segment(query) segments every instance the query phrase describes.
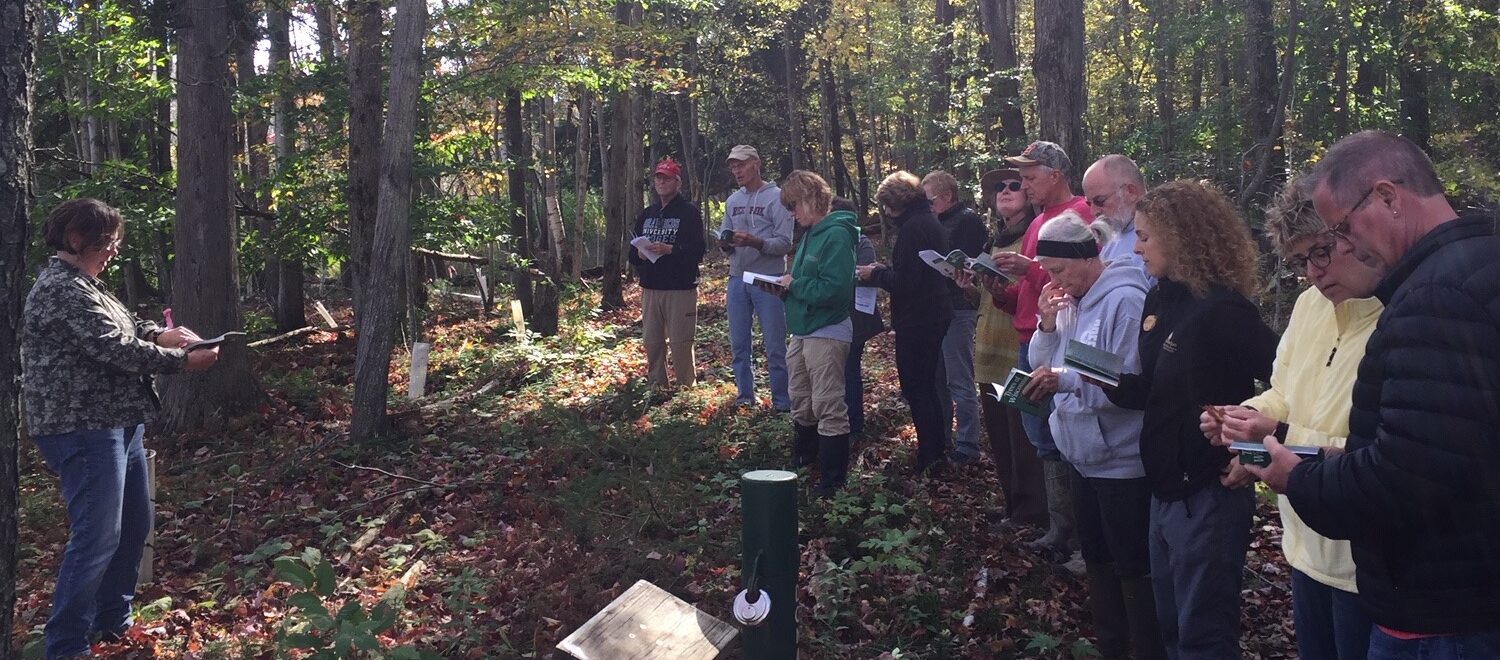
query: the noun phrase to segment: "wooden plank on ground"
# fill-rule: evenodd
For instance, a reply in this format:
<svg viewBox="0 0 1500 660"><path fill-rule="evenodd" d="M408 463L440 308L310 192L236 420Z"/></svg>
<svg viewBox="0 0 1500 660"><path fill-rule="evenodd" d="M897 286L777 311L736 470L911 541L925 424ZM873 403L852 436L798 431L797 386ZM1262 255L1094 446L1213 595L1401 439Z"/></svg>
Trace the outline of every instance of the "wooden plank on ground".
<svg viewBox="0 0 1500 660"><path fill-rule="evenodd" d="M688 603L644 580L640 580L560 643L557 648L581 660L713 660L725 649L739 632L736 627L700 611Z"/></svg>

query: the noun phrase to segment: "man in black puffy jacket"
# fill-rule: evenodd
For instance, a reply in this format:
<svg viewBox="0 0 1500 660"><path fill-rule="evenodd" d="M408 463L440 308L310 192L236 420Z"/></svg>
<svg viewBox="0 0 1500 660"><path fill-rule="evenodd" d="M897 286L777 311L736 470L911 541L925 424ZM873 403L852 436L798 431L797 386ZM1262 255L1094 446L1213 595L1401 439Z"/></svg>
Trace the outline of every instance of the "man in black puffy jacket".
<svg viewBox="0 0 1500 660"><path fill-rule="evenodd" d="M1274 461L1268 469L1251 468L1277 491L1284 491L1301 518L1322 535L1352 541L1360 600L1377 624L1371 636L1370 658L1500 658L1500 243L1488 217L1456 217L1428 157L1412 142L1384 132L1366 131L1341 139L1315 167L1306 186L1338 246L1384 273L1375 295L1387 306L1370 338L1354 389L1346 454L1300 461L1273 439L1266 439Z"/></svg>

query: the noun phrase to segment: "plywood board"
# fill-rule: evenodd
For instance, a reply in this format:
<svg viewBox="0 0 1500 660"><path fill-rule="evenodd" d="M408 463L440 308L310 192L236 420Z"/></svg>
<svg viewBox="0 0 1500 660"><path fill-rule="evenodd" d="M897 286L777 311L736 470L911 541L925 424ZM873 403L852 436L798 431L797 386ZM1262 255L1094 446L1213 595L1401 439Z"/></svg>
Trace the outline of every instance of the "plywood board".
<svg viewBox="0 0 1500 660"><path fill-rule="evenodd" d="M642 579L636 583L559 644L557 648L581 660L630 660L650 658L656 660L713 660L739 633L737 628L700 611L688 603Z"/></svg>

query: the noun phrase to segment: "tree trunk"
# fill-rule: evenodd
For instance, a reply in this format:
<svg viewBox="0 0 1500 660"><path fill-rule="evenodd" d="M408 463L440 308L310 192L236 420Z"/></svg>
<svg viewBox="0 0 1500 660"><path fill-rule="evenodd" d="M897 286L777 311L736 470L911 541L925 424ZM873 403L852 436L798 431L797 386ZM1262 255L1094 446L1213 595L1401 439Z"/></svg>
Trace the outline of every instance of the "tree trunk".
<svg viewBox="0 0 1500 660"><path fill-rule="evenodd" d="M1084 81L1083 0L1037 0L1035 8L1035 53L1033 57L1033 68L1036 81L1040 139L1054 142L1063 148L1075 165L1075 171L1070 174L1075 189L1080 183L1083 166L1089 161L1085 148L1083 119L1086 103Z"/></svg>
<svg viewBox="0 0 1500 660"><path fill-rule="evenodd" d="M508 194L511 207L510 232L515 248L515 255L519 262L529 265L532 260L532 248L528 218L528 210L525 183L527 177L523 142L524 130L522 114L522 99L520 89L513 87L506 92L505 115L506 146L510 161L510 168L507 174ZM529 266L512 270L512 281L517 299L521 302L523 310L529 319L533 313L532 283Z"/></svg>
<svg viewBox="0 0 1500 660"><path fill-rule="evenodd" d="M1401 22L1405 32L1398 55L1399 59L1397 70L1400 98L1401 129L1403 136L1410 140L1430 154L1431 128L1427 72L1429 56L1422 43L1421 22L1416 19L1426 12L1428 0L1412 0L1407 5L1407 14Z"/></svg>
<svg viewBox="0 0 1500 660"><path fill-rule="evenodd" d="M1003 142L1000 146L1007 153L1014 153L1024 146L1026 134L1020 96L1019 60L1016 48L1016 0L979 0L981 21L987 38L988 51L994 84L991 96L996 104Z"/></svg>
<svg viewBox="0 0 1500 660"><path fill-rule="evenodd" d="M391 356L401 310L399 292L406 269L393 265L406 264L410 256L409 218L418 96L423 69L422 42L426 32L427 8L425 0L398 0L391 51L389 109L380 151L379 191L370 263L392 266L370 269L364 311L359 318L351 438L361 440L386 435L389 431L386 414Z"/></svg>
<svg viewBox="0 0 1500 660"><path fill-rule="evenodd" d="M1350 30L1349 0L1338 0L1337 9L1333 18L1337 27L1335 33L1335 49L1333 79L1334 107L1334 115L1333 128L1335 137L1341 137L1349 134L1350 100L1349 70L1348 65L1350 41L1352 37Z"/></svg>
<svg viewBox="0 0 1500 660"><path fill-rule="evenodd" d="M273 120L275 136L277 186L291 186L287 180L290 162L296 155L297 120L294 115L295 75L291 62L290 41L290 9L271 3L267 14L270 42L270 66L276 87ZM284 204L277 203L275 207L278 218L274 232L268 237L272 250L268 267L277 270L277 285L273 314L279 334L307 326L304 306L304 280L301 259L294 254L295 240L290 236L299 212L294 202Z"/></svg>
<svg viewBox="0 0 1500 660"><path fill-rule="evenodd" d="M350 107L348 161L348 190L350 255L346 266L352 271L354 309L358 328L358 317L364 309L365 294L370 278L371 253L380 185L382 100L381 93L382 74L383 18L380 0L349 0L350 47L349 51Z"/></svg>
<svg viewBox="0 0 1500 660"><path fill-rule="evenodd" d="M268 210L272 207L269 186L271 167L266 144L269 128L263 108L258 102L248 103L242 118L236 121L244 167L241 171L244 184L240 193L251 204L262 210ZM234 66L239 90L257 89L259 76L255 66L257 48L261 37L258 26L261 12L248 1L239 0L228 3L233 28ZM275 219L271 217L258 217L253 219L262 246L261 267L256 276L251 277L251 285L273 305L277 295L279 270L276 264L273 242Z"/></svg>
<svg viewBox="0 0 1500 660"><path fill-rule="evenodd" d="M230 112L231 82L227 62L228 18L224 3L213 0L183 0L179 23L179 109L177 167L183 182L192 182L177 189L175 214L174 313L179 323L207 337L243 328L237 297L236 222L232 200L231 158L233 133ZM163 402L165 427L176 430L202 428L251 408L262 396L252 374L243 340L226 342L216 366L209 371L164 377Z"/></svg>
<svg viewBox="0 0 1500 660"><path fill-rule="evenodd" d="M844 101L843 105L850 128L855 154L855 161L858 180L855 194L860 210L861 217L868 213L871 195L869 187L869 173L866 162L865 147L859 122L856 113L851 90L850 74L846 70L843 91Z"/></svg>
<svg viewBox="0 0 1500 660"><path fill-rule="evenodd" d="M1242 208L1263 193L1268 177L1258 175L1263 160L1267 173L1284 171L1285 159L1280 141L1281 129L1278 121L1280 104L1278 94L1277 69L1271 0L1245 0L1246 24L1246 55L1249 97L1246 109L1249 115L1246 127L1251 143L1246 151L1247 169L1242 172L1239 196ZM1286 76L1295 76L1295 72L1288 70Z"/></svg>
<svg viewBox="0 0 1500 660"><path fill-rule="evenodd" d="M1174 0L1157 0L1149 6L1154 33L1153 44L1155 71L1154 94L1156 98L1157 115L1161 123L1159 133L1158 158L1169 159L1175 148L1175 105L1173 95L1173 81L1176 74L1175 69L1176 56L1171 18L1177 9ZM1133 100L1126 100L1127 105L1133 105Z"/></svg>
<svg viewBox="0 0 1500 660"><path fill-rule="evenodd" d="M954 9L949 0L934 0L933 18L938 39L932 50L929 65L930 87L928 92L926 121L922 125L922 139L929 149L926 155L935 163L948 163L952 132L948 127L948 113L952 97L953 84L950 70L953 60L953 33Z"/></svg>
<svg viewBox="0 0 1500 660"><path fill-rule="evenodd" d="M585 254L584 243L591 151L592 132L590 126L592 112L591 93L581 86L576 100L577 124L575 147L575 161L574 184L575 210L569 248L563 253L568 264L567 271L574 282L581 278L582 266Z"/></svg>
<svg viewBox="0 0 1500 660"><path fill-rule="evenodd" d="M601 308L607 311L624 308L625 304L623 293L623 243L630 215L636 211L628 191L635 187L638 173L641 136L639 130L639 121L635 116L638 105L635 100L636 92L628 87L615 92L610 107L611 116L607 144L601 141L601 150L607 146L608 154L600 152L605 161L605 231L600 241L603 270ZM616 0L615 20L623 25L632 26L641 22L642 8L632 0ZM629 47L621 46L615 49L615 56L622 59L632 56ZM631 160L632 150L637 158Z"/></svg>
<svg viewBox="0 0 1500 660"><path fill-rule="evenodd" d="M342 45L339 41L339 34L332 0L318 0L311 5L311 11L314 18L317 34L320 56L324 63L332 62L340 53Z"/></svg>
<svg viewBox="0 0 1500 660"><path fill-rule="evenodd" d="M17 577L19 483L18 464L20 429L20 333L24 299L28 292L26 258L30 235L29 214L32 150L30 122L36 18L40 4L31 0L0 0L0 660L14 658L11 636Z"/></svg>
<svg viewBox="0 0 1500 660"><path fill-rule="evenodd" d="M536 147L527 151L535 155L534 164L541 183L541 199L545 222L541 223L534 244L534 253L541 256L536 261L544 276L535 283L533 291L533 312L528 321L529 328L543 336L551 336L557 333L559 319L557 283L562 273L561 253L565 238L556 165L559 161L556 148L555 99L550 95L544 95L540 102L540 115L537 121L541 145L538 154Z"/></svg>
<svg viewBox="0 0 1500 660"><path fill-rule="evenodd" d="M795 41L791 26L788 25L784 36L783 51L785 75L786 116L789 132L788 158L782 164L783 174L789 174L791 170L803 169L805 164L802 157L803 143L803 129L801 116L798 110L801 104L800 84L798 84L796 55L800 53Z"/></svg>
<svg viewBox="0 0 1500 660"><path fill-rule="evenodd" d="M151 171L160 180L165 181L173 168L172 155L173 137L172 128L172 98L161 98L154 103L154 116L149 134ZM153 255L157 265L157 286L164 301L172 301L172 265L167 253L167 237L165 231L158 229L153 232L156 245ZM173 31L170 27L170 8L154 5L151 12L152 29L164 50L169 49ZM172 58L163 57L152 73L157 82L175 86L173 81Z"/></svg>
<svg viewBox="0 0 1500 660"><path fill-rule="evenodd" d="M829 128L829 138L832 162L839 196L851 197L854 187L843 149L843 129L839 115L840 106L832 61L826 58L822 65L821 79L824 103L826 107L825 115Z"/></svg>

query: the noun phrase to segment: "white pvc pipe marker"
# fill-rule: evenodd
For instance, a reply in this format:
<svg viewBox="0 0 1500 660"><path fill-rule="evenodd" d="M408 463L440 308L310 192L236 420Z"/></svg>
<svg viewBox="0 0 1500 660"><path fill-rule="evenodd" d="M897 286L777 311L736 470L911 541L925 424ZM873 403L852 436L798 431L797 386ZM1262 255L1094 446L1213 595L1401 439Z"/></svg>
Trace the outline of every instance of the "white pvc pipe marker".
<svg viewBox="0 0 1500 660"><path fill-rule="evenodd" d="M417 342L412 345L410 373L409 400L417 400L425 394L425 385L431 349L431 343Z"/></svg>

